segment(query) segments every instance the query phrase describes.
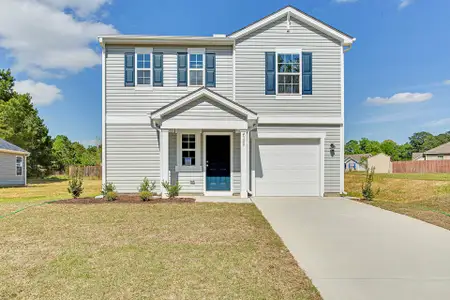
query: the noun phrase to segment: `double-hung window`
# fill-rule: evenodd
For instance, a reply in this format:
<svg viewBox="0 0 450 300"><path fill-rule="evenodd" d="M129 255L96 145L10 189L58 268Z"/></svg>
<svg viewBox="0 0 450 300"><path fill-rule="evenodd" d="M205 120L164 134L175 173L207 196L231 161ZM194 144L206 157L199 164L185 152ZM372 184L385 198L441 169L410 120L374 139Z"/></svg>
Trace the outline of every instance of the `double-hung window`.
<svg viewBox="0 0 450 300"><path fill-rule="evenodd" d="M19 156L17 156L16 159L16 176L22 176L23 174L23 157Z"/></svg>
<svg viewBox="0 0 450 300"><path fill-rule="evenodd" d="M152 66L152 49L136 49L136 80L137 86L151 86Z"/></svg>
<svg viewBox="0 0 450 300"><path fill-rule="evenodd" d="M204 61L205 57L205 49L188 49L188 64L189 68L188 75L188 81L190 86L200 86L204 85L204 79L205 65Z"/></svg>
<svg viewBox="0 0 450 300"><path fill-rule="evenodd" d="M301 78L301 52L283 52L281 53L277 53L277 94L291 95L300 94L301 87L300 82Z"/></svg>
<svg viewBox="0 0 450 300"><path fill-rule="evenodd" d="M182 134L181 137L181 165L184 166L195 166L196 164L196 135L194 134Z"/></svg>

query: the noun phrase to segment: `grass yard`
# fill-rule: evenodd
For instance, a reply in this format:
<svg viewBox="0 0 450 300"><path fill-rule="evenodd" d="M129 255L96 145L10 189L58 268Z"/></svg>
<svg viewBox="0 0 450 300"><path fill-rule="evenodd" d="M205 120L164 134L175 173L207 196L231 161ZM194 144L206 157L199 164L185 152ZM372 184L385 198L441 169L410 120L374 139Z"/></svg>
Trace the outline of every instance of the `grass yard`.
<svg viewBox="0 0 450 300"><path fill-rule="evenodd" d="M376 174L374 178L374 190L380 188L380 192L376 197L375 201L371 202L365 202L381 208L408 215L450 230L450 174ZM350 196L361 197L361 183L363 182L365 174L360 172L345 173L345 189Z"/></svg>
<svg viewBox="0 0 450 300"><path fill-rule="evenodd" d="M67 192L68 180L69 179L53 177L55 178L43 179L29 179L27 187L16 187L0 188L0 203L36 202L48 200L58 200L71 198L70 194ZM99 195L101 191L101 179L84 179L84 191L82 197L90 197Z"/></svg>
<svg viewBox="0 0 450 300"><path fill-rule="evenodd" d="M226 299L321 299L319 293L302 271L281 241L253 204L151 204L84 204L49 204L35 207L0 220L0 283L0 299Z"/></svg>

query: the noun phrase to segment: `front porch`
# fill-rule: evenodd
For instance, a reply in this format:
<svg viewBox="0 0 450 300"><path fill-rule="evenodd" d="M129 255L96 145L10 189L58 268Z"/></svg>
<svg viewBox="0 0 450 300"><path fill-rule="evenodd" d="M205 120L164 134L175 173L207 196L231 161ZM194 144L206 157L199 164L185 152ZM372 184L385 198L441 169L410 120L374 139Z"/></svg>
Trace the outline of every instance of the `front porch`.
<svg viewBox="0 0 450 300"><path fill-rule="evenodd" d="M158 130L159 138L161 181L178 182L183 186L182 193L227 197L238 195L242 198L248 198L249 182L249 133L257 124L257 114L224 97L205 88L202 88L154 112L150 115L152 126ZM160 190L164 192L162 185Z"/></svg>

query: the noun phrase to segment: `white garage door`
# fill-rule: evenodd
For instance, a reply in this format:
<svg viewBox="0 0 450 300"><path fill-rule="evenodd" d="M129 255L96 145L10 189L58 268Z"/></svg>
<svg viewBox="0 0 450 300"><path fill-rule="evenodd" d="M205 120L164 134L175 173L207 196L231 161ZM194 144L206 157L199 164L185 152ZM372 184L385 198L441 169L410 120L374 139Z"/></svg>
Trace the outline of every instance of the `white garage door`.
<svg viewBox="0 0 450 300"><path fill-rule="evenodd" d="M320 139L261 139L256 141L255 166L255 192L256 196L320 196L320 174L321 170Z"/></svg>

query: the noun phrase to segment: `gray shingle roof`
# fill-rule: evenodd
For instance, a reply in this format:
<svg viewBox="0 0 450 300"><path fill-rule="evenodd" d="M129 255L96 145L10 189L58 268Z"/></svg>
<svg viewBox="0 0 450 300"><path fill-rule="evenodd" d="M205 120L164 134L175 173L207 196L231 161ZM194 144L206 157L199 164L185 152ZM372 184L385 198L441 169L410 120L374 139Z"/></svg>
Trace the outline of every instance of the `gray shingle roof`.
<svg viewBox="0 0 450 300"><path fill-rule="evenodd" d="M0 138L0 150L6 150L11 151L22 152L26 154L28 153L27 151L15 145L4 140Z"/></svg>
<svg viewBox="0 0 450 300"><path fill-rule="evenodd" d="M352 155L345 155L345 160L348 159L348 158L353 160L358 163L360 162L362 158L367 158L371 157L371 154L356 154Z"/></svg>
<svg viewBox="0 0 450 300"><path fill-rule="evenodd" d="M435 148L429 150L425 152L426 155L435 154L433 155L446 154L450 154L450 142L443 144Z"/></svg>
<svg viewBox="0 0 450 300"><path fill-rule="evenodd" d="M417 159L423 158L424 153L420 152L416 152L418 153L412 153L412 158L413 162L415 160L419 160Z"/></svg>

